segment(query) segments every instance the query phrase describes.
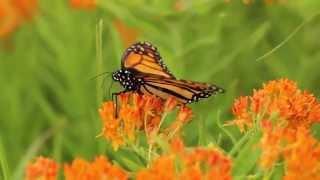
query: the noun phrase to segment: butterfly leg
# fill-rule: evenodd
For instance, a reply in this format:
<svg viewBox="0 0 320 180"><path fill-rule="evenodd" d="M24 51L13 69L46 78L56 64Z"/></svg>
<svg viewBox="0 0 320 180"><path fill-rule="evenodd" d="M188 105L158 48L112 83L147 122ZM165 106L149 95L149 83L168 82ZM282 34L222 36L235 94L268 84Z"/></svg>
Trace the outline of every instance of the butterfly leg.
<svg viewBox="0 0 320 180"><path fill-rule="evenodd" d="M114 113L115 118L118 118L118 96L121 92L117 93L112 93L112 101L114 102L115 106L115 115Z"/></svg>
<svg viewBox="0 0 320 180"><path fill-rule="evenodd" d="M118 111L119 113L118 104L118 95L122 94L123 93L128 92L126 91L120 91L122 92L112 93L112 100L115 104L115 118L118 118Z"/></svg>

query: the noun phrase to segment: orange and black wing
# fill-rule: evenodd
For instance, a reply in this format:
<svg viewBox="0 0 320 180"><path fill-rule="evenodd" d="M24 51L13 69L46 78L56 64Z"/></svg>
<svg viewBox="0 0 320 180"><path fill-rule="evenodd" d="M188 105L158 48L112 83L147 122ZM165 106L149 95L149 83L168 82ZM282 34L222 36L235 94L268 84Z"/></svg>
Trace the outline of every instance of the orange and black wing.
<svg viewBox="0 0 320 180"><path fill-rule="evenodd" d="M169 71L166 66L163 62L161 57L156 47L151 44L147 42L139 42L130 46L125 52L122 58L121 64L122 68L127 69L133 70L138 74L143 74L148 75L146 74L161 76L166 78L170 78L175 79L175 78Z"/></svg>
<svg viewBox="0 0 320 180"><path fill-rule="evenodd" d="M218 93L223 93L225 90L215 85L210 84L184 80L180 80L168 78L157 76L143 76L144 84L140 86L140 91L145 94L150 94L155 95L163 99L167 99L168 97L172 96L176 97L179 102L183 104L195 102L203 98L207 98Z"/></svg>

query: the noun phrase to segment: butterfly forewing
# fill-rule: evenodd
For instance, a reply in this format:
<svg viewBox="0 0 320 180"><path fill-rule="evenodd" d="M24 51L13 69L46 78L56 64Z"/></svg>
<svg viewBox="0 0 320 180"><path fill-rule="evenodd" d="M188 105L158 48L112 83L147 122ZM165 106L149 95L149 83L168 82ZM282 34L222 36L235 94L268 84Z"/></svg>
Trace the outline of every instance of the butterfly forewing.
<svg viewBox="0 0 320 180"><path fill-rule="evenodd" d="M122 67L123 69L127 69L135 71L137 73L144 74L148 74L162 76L167 78L171 78L175 79L176 78L172 75L163 62L161 57L159 53L155 47L149 43L145 42L138 42L129 47L125 52L122 58Z"/></svg>

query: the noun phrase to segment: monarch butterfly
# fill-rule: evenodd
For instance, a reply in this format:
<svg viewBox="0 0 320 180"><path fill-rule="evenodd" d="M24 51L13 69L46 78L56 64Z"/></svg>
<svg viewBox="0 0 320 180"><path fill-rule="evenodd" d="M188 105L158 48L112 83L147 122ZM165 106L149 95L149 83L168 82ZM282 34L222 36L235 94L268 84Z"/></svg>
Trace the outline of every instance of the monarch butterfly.
<svg viewBox="0 0 320 180"><path fill-rule="evenodd" d="M168 69L164 63L156 47L147 42L137 42L126 49L122 57L121 64L121 69L113 72L112 77L114 81L118 81L124 87L124 91L118 93L114 93L115 97L123 92L133 91L144 94L155 95L163 99L166 99L171 96L174 96L180 104L185 104L195 102L203 98L207 98L218 93L223 93L224 89L212 84L177 79Z"/></svg>

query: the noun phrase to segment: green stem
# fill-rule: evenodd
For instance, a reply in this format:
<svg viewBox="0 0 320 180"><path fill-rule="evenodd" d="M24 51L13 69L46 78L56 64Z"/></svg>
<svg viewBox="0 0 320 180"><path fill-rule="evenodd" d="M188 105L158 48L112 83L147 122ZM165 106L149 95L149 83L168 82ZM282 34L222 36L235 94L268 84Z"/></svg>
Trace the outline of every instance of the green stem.
<svg viewBox="0 0 320 180"><path fill-rule="evenodd" d="M240 151L240 147L245 144L245 143L249 138L252 133L253 130L248 131L237 143L236 143L230 151L229 154L230 156L234 156L237 152L239 149Z"/></svg>
<svg viewBox="0 0 320 180"><path fill-rule="evenodd" d="M6 156L5 151L3 144L2 138L0 138L0 165L3 176L3 178L4 180L8 180L9 178L10 170L9 172L9 167L8 165Z"/></svg>
<svg viewBox="0 0 320 180"><path fill-rule="evenodd" d="M153 146L153 143L150 143L148 149L148 163L149 161L148 166L149 166L151 159L152 150Z"/></svg>

